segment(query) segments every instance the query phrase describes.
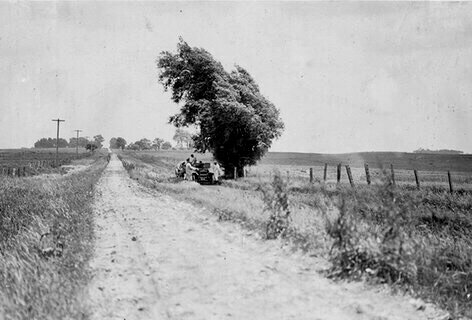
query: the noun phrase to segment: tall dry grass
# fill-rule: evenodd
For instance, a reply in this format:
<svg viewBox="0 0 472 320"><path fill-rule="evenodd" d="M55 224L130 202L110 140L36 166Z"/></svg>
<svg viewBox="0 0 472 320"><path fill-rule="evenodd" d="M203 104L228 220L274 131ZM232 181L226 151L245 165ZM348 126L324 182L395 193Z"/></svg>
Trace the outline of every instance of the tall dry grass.
<svg viewBox="0 0 472 320"><path fill-rule="evenodd" d="M63 176L57 175L50 175L21 178L0 177L0 318L11 319L86 319L87 312L82 305L82 291L89 278L88 261L91 257L93 245L93 224L91 203L93 198L93 188L107 162L103 158L99 158L89 168L78 173Z"/></svg>

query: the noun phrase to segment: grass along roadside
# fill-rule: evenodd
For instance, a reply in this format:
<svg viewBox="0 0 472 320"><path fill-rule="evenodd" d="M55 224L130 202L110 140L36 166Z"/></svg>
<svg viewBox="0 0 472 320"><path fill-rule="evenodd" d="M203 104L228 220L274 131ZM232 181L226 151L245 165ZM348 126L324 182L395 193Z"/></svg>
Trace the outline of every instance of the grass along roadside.
<svg viewBox="0 0 472 320"><path fill-rule="evenodd" d="M414 190L400 187L394 188L386 178L380 186L358 186L354 189L346 186L337 187L321 184L311 184L292 178L287 188L291 201L292 220L287 239L298 247L329 259L333 263L329 274L333 277L355 279L363 278L375 282L387 283L424 299L438 304L449 311L453 318L472 317L472 218L470 214L472 207L472 193L451 194L441 189ZM269 215L265 210L258 187L271 188L268 178L262 181L253 178L224 181L222 186L201 186L195 183L179 181L173 178L172 163L164 159L153 160L146 158L146 164L133 154L122 153L120 157L131 176L143 184L182 199L207 207L221 218L236 221L263 234Z"/></svg>
<svg viewBox="0 0 472 320"><path fill-rule="evenodd" d="M178 199L188 201L207 208L221 220L229 220L237 222L248 229L258 232L261 237L265 237L266 226L270 213L265 208L265 204L262 198L262 192L256 190L257 186L252 184L250 188L238 187L233 185L233 181L223 181L222 186L202 186L194 182L183 181L175 178L173 170L173 163L165 160L157 162L144 162L140 159L136 158L136 154L125 152L118 155L132 178L146 186L171 195ZM292 223L289 229L285 240L290 241L294 249L302 249L316 255L321 255L329 250L332 242L324 228L324 219L321 214L314 214L313 209L301 203L292 203ZM264 187L269 188L270 184L265 182Z"/></svg>
<svg viewBox="0 0 472 320"><path fill-rule="evenodd" d="M0 318L11 319L87 319L87 313L82 304L82 290L87 283L90 275L87 265L93 251L93 231L92 202L94 186L106 164L105 158L98 157L87 169L66 175L49 175L29 177L20 179L4 177L0 177L0 289Z"/></svg>

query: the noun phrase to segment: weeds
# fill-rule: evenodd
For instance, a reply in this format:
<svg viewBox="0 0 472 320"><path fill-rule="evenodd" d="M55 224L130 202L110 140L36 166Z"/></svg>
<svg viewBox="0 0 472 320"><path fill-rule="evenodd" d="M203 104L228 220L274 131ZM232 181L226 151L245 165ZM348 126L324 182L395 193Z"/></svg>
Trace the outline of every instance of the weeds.
<svg viewBox="0 0 472 320"><path fill-rule="evenodd" d="M472 220L466 213L467 207L461 200L457 203L451 201L452 196L446 193L436 193L429 191L410 191L396 188L387 182L382 186L370 188L348 189L340 189L330 192L319 189L325 196L330 198L337 208L337 216L327 220L327 232L334 239L331 255L332 264L331 275L337 277L364 278L401 286L422 297L440 304L455 316L471 316L472 304L471 294L472 282L472 252L471 239L472 231L469 227Z"/></svg>
<svg viewBox="0 0 472 320"><path fill-rule="evenodd" d="M266 227L266 239L274 239L280 236L285 236L289 227L290 219L289 202L288 198L287 185L277 171L274 175L272 183L267 187L263 185L258 185L260 186L256 189L261 192L263 201L265 205L263 209L269 213L269 220Z"/></svg>

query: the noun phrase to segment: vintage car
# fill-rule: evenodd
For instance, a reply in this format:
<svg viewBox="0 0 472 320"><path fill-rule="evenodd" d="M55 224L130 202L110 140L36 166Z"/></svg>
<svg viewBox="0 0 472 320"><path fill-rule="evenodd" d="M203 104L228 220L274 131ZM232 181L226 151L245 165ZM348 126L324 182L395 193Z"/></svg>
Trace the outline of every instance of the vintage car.
<svg viewBox="0 0 472 320"><path fill-rule="evenodd" d="M214 184L213 173L209 171L211 167L211 163L205 163L199 162L201 163L197 163L193 166L197 168L197 172L193 174L193 180L201 184Z"/></svg>

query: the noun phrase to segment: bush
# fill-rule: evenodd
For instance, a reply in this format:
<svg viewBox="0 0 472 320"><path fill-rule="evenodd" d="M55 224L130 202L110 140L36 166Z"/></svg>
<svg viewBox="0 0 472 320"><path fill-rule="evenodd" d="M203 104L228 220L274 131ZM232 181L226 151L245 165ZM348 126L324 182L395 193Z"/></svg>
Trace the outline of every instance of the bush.
<svg viewBox="0 0 472 320"><path fill-rule="evenodd" d="M257 190L261 191L263 201L265 205L263 209L269 213L269 220L266 229L266 235L267 239L274 239L280 236L284 236L289 228L290 217L287 182L284 182L279 172L275 172L273 179L270 185L264 185L260 184Z"/></svg>

